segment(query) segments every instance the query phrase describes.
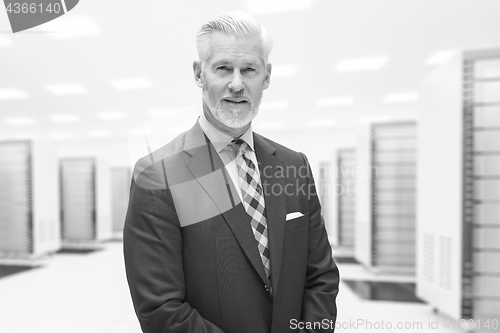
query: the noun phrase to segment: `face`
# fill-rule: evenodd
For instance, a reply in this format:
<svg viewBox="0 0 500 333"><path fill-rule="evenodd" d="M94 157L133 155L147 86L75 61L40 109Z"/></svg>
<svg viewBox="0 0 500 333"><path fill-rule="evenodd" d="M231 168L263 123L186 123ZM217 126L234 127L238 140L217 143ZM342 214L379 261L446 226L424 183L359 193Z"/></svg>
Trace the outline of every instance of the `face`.
<svg viewBox="0 0 500 333"><path fill-rule="evenodd" d="M210 53L203 66L198 62L193 63L196 82L203 90L204 111L208 110L207 118L217 128L225 132L229 129L246 129L257 114L264 90L269 86L271 65L265 65L262 55L260 38L256 37L236 37L217 32L211 35L210 44Z"/></svg>

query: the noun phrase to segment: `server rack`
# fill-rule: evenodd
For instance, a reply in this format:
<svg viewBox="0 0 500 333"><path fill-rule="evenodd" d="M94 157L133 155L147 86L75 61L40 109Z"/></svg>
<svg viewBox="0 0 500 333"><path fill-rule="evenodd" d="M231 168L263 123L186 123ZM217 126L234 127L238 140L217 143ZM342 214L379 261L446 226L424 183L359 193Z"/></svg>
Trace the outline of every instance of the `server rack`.
<svg viewBox="0 0 500 333"><path fill-rule="evenodd" d="M329 211L327 202L330 200L330 192L329 194L330 180L331 182L329 175L331 167L329 162L321 162L319 166L319 180L317 188L318 190L318 195L322 208L322 216L326 219L329 215Z"/></svg>
<svg viewBox="0 0 500 333"><path fill-rule="evenodd" d="M441 214L448 218L442 221L446 228L432 228L432 220L421 221L419 266L423 269L419 275L417 293L433 306L456 320L462 320L463 327L480 332L500 329L500 50L465 52L435 71L424 81L423 89L426 106L423 110L424 124L422 130L435 137L438 130L436 124L431 122L437 108L446 116L455 142L450 142L451 154L446 166L453 177L447 177L446 182L455 181L459 186L443 187L441 195L450 197L450 202L443 208ZM432 209L432 204L425 192L418 199L422 201L421 210ZM430 142L420 144L422 159L425 153L432 154ZM423 177L435 178L430 173L427 165L422 165ZM423 181L425 191L431 187Z"/></svg>
<svg viewBox="0 0 500 333"><path fill-rule="evenodd" d="M336 167L336 182L334 190L336 197L335 235L336 235L333 245L335 254L339 256L354 257L355 235L355 200L356 196L355 189L355 148L337 148L335 161Z"/></svg>
<svg viewBox="0 0 500 333"><path fill-rule="evenodd" d="M357 196L361 202L357 204L357 212L360 216L356 223L356 258L366 267L376 273L398 273L410 275L415 274L416 260L416 203L415 199L416 189L416 122L412 120L369 124L364 130L367 134L362 137L364 148L364 153L369 156L362 159L362 169L358 171L357 182L365 188L364 194Z"/></svg>
<svg viewBox="0 0 500 333"><path fill-rule="evenodd" d="M111 169L112 183L112 205L113 209L112 213L113 219L113 234L115 238L121 238L127 209L128 205L130 188L131 178L131 170L127 167L116 167Z"/></svg>
<svg viewBox="0 0 500 333"><path fill-rule="evenodd" d="M465 265L473 268L463 270L463 286L465 290L472 290L472 297L465 293L463 299L463 314L473 319L487 319L495 314L498 321L500 317L500 162L500 51L491 53L475 53L467 54L464 60L464 145L463 153L464 163L463 173L464 179L463 211L464 227L464 243L470 245L470 250L463 246L463 254Z"/></svg>
<svg viewBox="0 0 500 333"><path fill-rule="evenodd" d="M0 171L1 175L0 190L0 257L3 261L11 259L36 259L45 254L57 251L60 247L58 223L57 180L57 171L56 160L50 146L44 142L26 141L1 141L0 146Z"/></svg>
<svg viewBox="0 0 500 333"><path fill-rule="evenodd" d="M415 273L416 242L415 229L415 199L416 187L415 183L416 177L415 171L416 157L416 122L401 122L397 123L379 124L372 127L372 156L373 160L372 177L372 248L373 252L371 265L385 270Z"/></svg>
<svg viewBox="0 0 500 333"><path fill-rule="evenodd" d="M71 247L71 245L91 245L110 238L112 234L111 207L111 182L109 176L109 170L104 161L93 157L88 158L64 158L60 160L59 174L60 182L60 199L61 237L64 247Z"/></svg>

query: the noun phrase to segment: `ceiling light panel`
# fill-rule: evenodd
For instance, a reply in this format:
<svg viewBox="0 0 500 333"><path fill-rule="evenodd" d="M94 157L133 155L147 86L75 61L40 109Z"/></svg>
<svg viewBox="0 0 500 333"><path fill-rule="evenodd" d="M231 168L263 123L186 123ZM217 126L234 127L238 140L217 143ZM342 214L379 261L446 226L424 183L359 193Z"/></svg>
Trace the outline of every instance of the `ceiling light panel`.
<svg viewBox="0 0 500 333"><path fill-rule="evenodd" d="M128 118L128 114L124 113L126 112L116 111L112 111L108 112L101 112L96 114L96 117L102 120L117 120L124 119Z"/></svg>
<svg viewBox="0 0 500 333"><path fill-rule="evenodd" d="M96 115L99 119L104 120L119 120L128 118L128 114L124 112L118 111L114 111L112 112L105 112L97 113Z"/></svg>
<svg viewBox="0 0 500 333"><path fill-rule="evenodd" d="M5 89L0 89L0 100L9 100L22 99L28 97L27 93L19 89L15 88L7 88Z"/></svg>
<svg viewBox="0 0 500 333"><path fill-rule="evenodd" d="M75 95L87 93L87 89L82 85L78 83L71 82L69 83L55 84L47 85L45 88L47 91L57 96Z"/></svg>
<svg viewBox="0 0 500 333"><path fill-rule="evenodd" d="M377 56L373 57L369 57L346 59L338 61L336 66L334 70L337 72L351 72L370 71L379 70L383 68L387 63L389 61L389 57L385 56Z"/></svg>
<svg viewBox="0 0 500 333"><path fill-rule="evenodd" d="M36 123L35 119L27 117L15 117L11 118L7 118L5 119L5 123L9 125L16 126L32 125Z"/></svg>
<svg viewBox="0 0 500 333"><path fill-rule="evenodd" d="M110 85L117 90L127 90L146 89L151 87L152 83L146 78L143 78L140 77L136 78L129 78L115 79L110 81Z"/></svg>
<svg viewBox="0 0 500 333"><path fill-rule="evenodd" d="M51 39L60 40L84 37L99 35L102 32L96 23L88 17L84 16L76 16L67 15L41 25L40 29L46 32L50 32L47 34Z"/></svg>

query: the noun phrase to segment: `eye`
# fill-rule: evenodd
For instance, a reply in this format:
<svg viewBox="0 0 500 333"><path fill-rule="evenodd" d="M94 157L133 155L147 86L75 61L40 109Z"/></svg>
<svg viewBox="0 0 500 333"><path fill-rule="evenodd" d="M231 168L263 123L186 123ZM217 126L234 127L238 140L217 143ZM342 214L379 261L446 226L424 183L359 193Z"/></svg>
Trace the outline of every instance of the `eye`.
<svg viewBox="0 0 500 333"><path fill-rule="evenodd" d="M253 68L249 67L242 70L245 72L253 72L257 71Z"/></svg>
<svg viewBox="0 0 500 333"><path fill-rule="evenodd" d="M219 66L215 69L217 70L224 71L228 71L229 69L230 68L224 65L220 66Z"/></svg>

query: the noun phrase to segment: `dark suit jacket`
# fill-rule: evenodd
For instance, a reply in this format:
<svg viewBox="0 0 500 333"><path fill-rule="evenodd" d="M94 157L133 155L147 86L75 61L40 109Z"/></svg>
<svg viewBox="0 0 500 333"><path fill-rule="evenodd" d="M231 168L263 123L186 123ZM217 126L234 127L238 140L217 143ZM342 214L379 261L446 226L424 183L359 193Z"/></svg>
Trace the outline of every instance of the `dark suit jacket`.
<svg viewBox="0 0 500 333"><path fill-rule="evenodd" d="M124 230L124 252L127 277L136 313L144 333L175 332L278 333L298 331L290 328L290 320L314 322L335 321L337 312L335 301L338 290L339 277L338 270L332 258L313 178L306 157L254 133L254 144L264 191L267 215L272 283L267 281L250 223L250 217L245 211L238 195L219 157L197 123L192 129L182 134L170 143L137 162L131 186L130 200ZM287 213L302 212L303 216L289 221L285 220Z"/></svg>

